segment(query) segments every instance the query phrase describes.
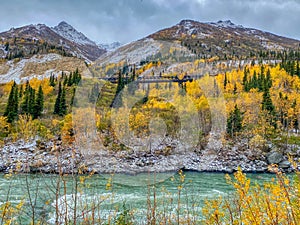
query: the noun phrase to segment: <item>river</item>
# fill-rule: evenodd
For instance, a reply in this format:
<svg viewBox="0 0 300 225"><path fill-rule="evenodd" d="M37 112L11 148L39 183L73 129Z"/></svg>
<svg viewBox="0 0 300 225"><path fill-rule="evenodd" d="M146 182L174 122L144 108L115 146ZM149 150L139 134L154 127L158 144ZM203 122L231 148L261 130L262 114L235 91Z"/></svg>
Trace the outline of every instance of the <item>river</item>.
<svg viewBox="0 0 300 225"><path fill-rule="evenodd" d="M190 217L194 220L200 221L201 217L201 210L205 199L211 199L219 196L230 197L233 190L231 186L226 183L224 174L220 173L207 173L185 172L182 176L173 173L145 174L132 175L116 174L112 176L106 176L98 175L74 177L70 175L61 177L57 175L32 174L28 175L21 174L9 176L2 174L1 177L0 198L2 204L8 200L15 206L23 200L24 205L14 218L20 224L28 224L34 213L36 221L42 221L42 224L55 224L55 220L63 224L66 218L72 221L74 217L74 206L76 203L76 217L81 220L87 217L101 218L102 221L118 217L122 211L124 215L128 209L135 224L145 224L145 221L150 218L151 213L155 212L157 218L174 218L178 212L185 217ZM275 175L267 174L248 174L252 182L262 183L271 179Z"/></svg>

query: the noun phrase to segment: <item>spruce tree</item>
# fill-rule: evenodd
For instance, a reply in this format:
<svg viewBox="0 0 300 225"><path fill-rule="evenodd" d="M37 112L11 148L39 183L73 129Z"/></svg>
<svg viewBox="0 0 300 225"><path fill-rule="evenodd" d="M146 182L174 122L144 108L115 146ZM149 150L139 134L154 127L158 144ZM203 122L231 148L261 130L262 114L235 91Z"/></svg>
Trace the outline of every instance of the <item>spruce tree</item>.
<svg viewBox="0 0 300 225"><path fill-rule="evenodd" d="M277 127L275 119L276 114L275 107L273 104L270 94L269 88L265 88L263 95L262 106L262 110L263 110L268 114L266 115L268 123L271 125L275 128Z"/></svg>
<svg viewBox="0 0 300 225"><path fill-rule="evenodd" d="M19 94L19 99L21 99L23 95L23 85L20 85Z"/></svg>
<svg viewBox="0 0 300 225"><path fill-rule="evenodd" d="M243 82L244 87L248 81L248 74L247 67L245 67L244 69Z"/></svg>
<svg viewBox="0 0 300 225"><path fill-rule="evenodd" d="M265 80L265 86L264 84L265 87L264 88L270 89L272 86L272 81L271 76L270 69L268 69L267 72Z"/></svg>
<svg viewBox="0 0 300 225"><path fill-rule="evenodd" d="M259 90L259 91L263 91L264 90L265 78L263 74L261 72L258 76L257 86Z"/></svg>
<svg viewBox="0 0 300 225"><path fill-rule="evenodd" d="M64 78L63 82L63 86L66 86L68 84L69 80L67 74Z"/></svg>
<svg viewBox="0 0 300 225"><path fill-rule="evenodd" d="M232 137L238 132L240 132L242 129L243 114L240 110L236 104L232 113L231 111L227 120L227 128L226 130L228 134Z"/></svg>
<svg viewBox="0 0 300 225"><path fill-rule="evenodd" d="M295 113L294 113L293 118L292 125L295 130L298 131L299 127L299 122L297 113ZM296 111L297 102L296 99L295 99L292 105L293 110L294 108L294 112L297 112Z"/></svg>
<svg viewBox="0 0 300 225"><path fill-rule="evenodd" d="M73 84L73 76L72 72L71 72L68 78L68 80L67 85L70 86ZM75 77L75 74L74 75Z"/></svg>
<svg viewBox="0 0 300 225"><path fill-rule="evenodd" d="M55 79L54 75L51 74L49 80L49 85L53 87L55 86Z"/></svg>
<svg viewBox="0 0 300 225"><path fill-rule="evenodd" d="M42 114L44 103L44 96L42 88L42 87L40 84L36 98L34 109L33 116L34 120L35 119L41 116Z"/></svg>
<svg viewBox="0 0 300 225"><path fill-rule="evenodd" d="M28 114L32 115L34 114L35 102L35 90L32 88L30 88L29 103L29 107Z"/></svg>
<svg viewBox="0 0 300 225"><path fill-rule="evenodd" d="M225 71L224 82L224 90L226 90L227 82L228 84L227 75Z"/></svg>
<svg viewBox="0 0 300 225"><path fill-rule="evenodd" d="M118 108L119 107L122 105L122 99L121 92L125 86L124 80L122 75L121 70L119 70L118 77L118 81L117 88L113 103L110 105L113 106L113 105Z"/></svg>
<svg viewBox="0 0 300 225"><path fill-rule="evenodd" d="M120 94L118 93L121 92L125 85L124 82L123 77L121 73L121 70L119 70L118 77L118 81L116 94Z"/></svg>
<svg viewBox="0 0 300 225"><path fill-rule="evenodd" d="M266 110L272 114L275 112L275 107L272 102L271 95L270 97L270 92L268 88L266 88L263 94L262 109L265 110Z"/></svg>
<svg viewBox="0 0 300 225"><path fill-rule="evenodd" d="M67 112L66 97L66 91L65 87L63 87L60 101L60 109L59 114L60 116L64 116Z"/></svg>
<svg viewBox="0 0 300 225"><path fill-rule="evenodd" d="M17 118L18 115L18 109L19 103L18 105L19 101L19 98L18 87L15 83L14 98L14 105L13 103L14 109L13 107L14 114Z"/></svg>
<svg viewBox="0 0 300 225"><path fill-rule="evenodd" d="M24 114L29 113L30 110L28 109L30 109L29 104L30 98L31 86L29 85L29 81L27 81L26 84L24 93L23 100L21 104L21 112Z"/></svg>
<svg viewBox="0 0 300 225"><path fill-rule="evenodd" d="M257 78L257 74L255 70L254 72L251 83L251 88L257 88L258 87Z"/></svg>
<svg viewBox="0 0 300 225"><path fill-rule="evenodd" d="M79 76L78 71L77 69L73 74L72 83L73 84L77 85L78 79L78 74Z"/></svg>
<svg viewBox="0 0 300 225"><path fill-rule="evenodd" d="M14 82L11 89L8 100L6 108L4 115L5 116L7 117L7 121L10 123L14 121L18 115L18 88L15 82Z"/></svg>
<svg viewBox="0 0 300 225"><path fill-rule="evenodd" d="M55 103L54 110L54 114L60 114L61 99L62 91L61 82L59 82L59 86L58 93Z"/></svg>
<svg viewBox="0 0 300 225"><path fill-rule="evenodd" d="M75 74L74 77L74 83L77 85L79 82L81 78L81 76L80 76L78 68L77 67L74 73Z"/></svg>
<svg viewBox="0 0 300 225"><path fill-rule="evenodd" d="M70 105L72 106L76 105L75 92L76 94L76 89L74 86L72 93L72 95Z"/></svg>

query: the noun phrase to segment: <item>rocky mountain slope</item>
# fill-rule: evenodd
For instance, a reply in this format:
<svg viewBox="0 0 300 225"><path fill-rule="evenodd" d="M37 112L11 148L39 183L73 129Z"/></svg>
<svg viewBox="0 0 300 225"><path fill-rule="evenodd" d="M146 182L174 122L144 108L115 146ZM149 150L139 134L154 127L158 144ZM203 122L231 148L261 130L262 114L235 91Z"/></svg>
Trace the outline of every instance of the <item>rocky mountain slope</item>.
<svg viewBox="0 0 300 225"><path fill-rule="evenodd" d="M97 45L102 49L104 49L108 51L113 51L117 49L122 46L122 43L118 42L114 42L110 43L101 43Z"/></svg>
<svg viewBox="0 0 300 225"><path fill-rule="evenodd" d="M70 25L65 22L62 22L53 28L51 28L43 24L31 25L18 28L12 28L8 31L0 33L1 42L0 43L0 57L10 59L17 58L30 57L37 53L49 53L54 52L66 56L73 56L84 59L89 62L95 60L107 50L102 49L81 33L77 31Z"/></svg>
<svg viewBox="0 0 300 225"><path fill-rule="evenodd" d="M177 24L169 28L163 29L147 37L152 38L155 40L178 41L179 40L183 46L185 46L193 52L201 57L208 57L215 56L224 57L225 55L229 56L244 57L250 57L262 51L279 51L292 49L297 50L300 46L300 41L289 38L283 37L267 32L251 28L246 28L241 25L236 25L229 20L223 21L204 23L191 20L182 20Z"/></svg>
<svg viewBox="0 0 300 225"><path fill-rule="evenodd" d="M0 62L0 83L6 83L13 80L17 83L20 83L29 79L36 78L40 79L48 77L51 75L58 76L62 71L67 72L75 71L77 68L82 74L87 75L88 72L87 67L83 60L73 57L65 57L59 54L53 53L48 54L35 55L30 58L25 58L18 61L11 60L6 62Z"/></svg>
<svg viewBox="0 0 300 225"><path fill-rule="evenodd" d="M55 75L61 73L61 71L74 71L78 68L81 73L87 72L85 62L91 62L106 52L106 50L98 46L84 35L65 22L62 22L53 28L51 28L43 24L34 25L30 25L18 28L13 28L8 31L0 33L0 58L7 59L0 62L0 83L5 83L14 80L18 83L22 81L36 77L37 78L49 77L51 74Z"/></svg>
<svg viewBox="0 0 300 225"><path fill-rule="evenodd" d="M236 25L229 20L223 21L204 23L191 20L183 20L171 27L163 29L137 41L125 45L112 52L104 53L97 61L97 66L124 61L130 64L134 63L138 63L145 60L157 60L170 61L171 64L175 62L187 62L199 58L209 58L218 56L221 60L240 59L250 59L262 57L275 59L279 57L278 53L291 50L298 50L300 46L300 41L289 38L283 37L267 32L251 28L246 28L241 25Z"/></svg>

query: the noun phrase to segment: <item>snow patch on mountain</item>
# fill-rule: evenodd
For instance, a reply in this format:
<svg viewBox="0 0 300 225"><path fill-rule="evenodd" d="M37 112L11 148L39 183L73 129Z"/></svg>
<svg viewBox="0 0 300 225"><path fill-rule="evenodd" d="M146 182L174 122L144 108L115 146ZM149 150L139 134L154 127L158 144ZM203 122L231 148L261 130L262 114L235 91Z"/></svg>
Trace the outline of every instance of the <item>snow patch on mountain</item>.
<svg viewBox="0 0 300 225"><path fill-rule="evenodd" d="M108 52L100 57L99 60L100 64L113 63L117 63L121 61L126 61L127 63L132 64L138 63L143 60L150 56L154 55L159 52L160 48L160 44L152 39L148 38L147 39L143 39L127 45L121 47L115 51L111 52Z"/></svg>
<svg viewBox="0 0 300 225"><path fill-rule="evenodd" d="M77 30L67 23L63 21L58 24L58 25L51 29L61 36L69 40L78 44L85 45L96 45L95 42L94 42L89 39L82 33L77 31Z"/></svg>
<svg viewBox="0 0 300 225"><path fill-rule="evenodd" d="M37 55L36 55L28 59L21 59L19 62L15 63L14 60L11 60L6 63L10 68L8 72L5 74L0 75L0 83L6 83L12 80L13 80L17 83L21 83L23 81L28 79L28 77L22 77L23 71L24 68L27 63L36 63L40 64L45 62L50 61L58 60L62 58L62 56L57 54L51 53L53 54ZM48 70L42 75L37 74L33 74L30 78L30 79L35 78L41 79L47 77L49 77L54 70Z"/></svg>
<svg viewBox="0 0 300 225"><path fill-rule="evenodd" d="M119 42L114 42L110 43L101 43L97 45L102 49L105 49L107 51L113 51L117 49L123 45Z"/></svg>
<svg viewBox="0 0 300 225"><path fill-rule="evenodd" d="M241 25L237 25L232 22L230 21L232 20L228 20L224 21L220 20L217 22L212 22L206 23L217 27L229 28L238 29L242 29L245 28Z"/></svg>
<svg viewBox="0 0 300 225"><path fill-rule="evenodd" d="M275 43L270 42L266 41L263 41L261 45L265 48L269 50L284 50L284 46L283 48L282 46Z"/></svg>

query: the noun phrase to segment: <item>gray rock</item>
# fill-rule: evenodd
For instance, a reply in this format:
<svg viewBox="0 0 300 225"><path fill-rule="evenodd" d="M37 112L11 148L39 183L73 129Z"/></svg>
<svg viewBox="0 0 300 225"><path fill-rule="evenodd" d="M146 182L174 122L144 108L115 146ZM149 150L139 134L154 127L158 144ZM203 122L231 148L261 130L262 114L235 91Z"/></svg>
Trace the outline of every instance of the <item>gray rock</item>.
<svg viewBox="0 0 300 225"><path fill-rule="evenodd" d="M279 163L284 159L282 154L276 151L274 151L270 152L267 156L267 160L269 164L277 164Z"/></svg>
<svg viewBox="0 0 300 225"><path fill-rule="evenodd" d="M278 166L280 167L278 168L286 169L290 167L291 165L291 163L289 161L285 160L281 162L280 162Z"/></svg>

